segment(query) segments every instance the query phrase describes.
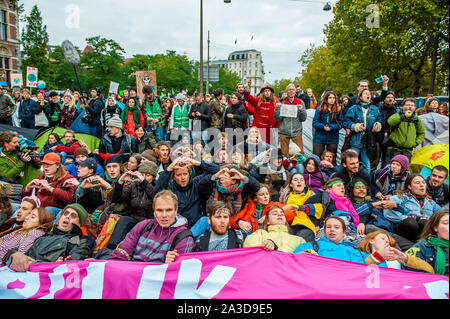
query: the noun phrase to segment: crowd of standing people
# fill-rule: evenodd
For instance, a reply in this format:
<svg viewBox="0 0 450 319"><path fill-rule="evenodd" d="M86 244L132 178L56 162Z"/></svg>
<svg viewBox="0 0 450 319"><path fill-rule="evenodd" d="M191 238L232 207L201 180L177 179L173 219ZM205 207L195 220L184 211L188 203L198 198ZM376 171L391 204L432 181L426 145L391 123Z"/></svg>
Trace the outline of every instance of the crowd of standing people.
<svg viewBox="0 0 450 319"><path fill-rule="evenodd" d="M182 253L255 247L292 253L306 252L328 257L392 268L448 275L448 212L449 200L448 169L440 165L434 167L427 178L409 171L412 152L425 138L425 129L417 113L436 112L448 116L448 108L430 97L425 108L417 110L415 98L406 98L398 105L394 93L388 90L389 78L385 75L381 94L374 97L367 80L359 81L357 96L339 96L331 90L326 90L317 101L311 89L303 91L300 85L289 84L279 99L271 86L264 84L256 97L249 93L251 82L237 84L236 91L228 95L219 87L209 97L197 92L191 97L182 92L168 97L160 97L148 86L144 86L141 101L135 89L126 90L123 95L111 94L105 98L97 87L91 90L89 98L77 92L66 91L61 97L57 92L31 94L28 90L0 93L0 123L23 128L49 128L59 126L65 129L64 136L51 133L41 153L20 151L18 134L8 131L0 133L0 180L0 260L15 271L27 271L31 263L94 259L171 263ZM19 201L12 200L8 194L8 185L19 184L26 166L40 170L37 177L23 185ZM305 154L303 142L303 126L309 109L314 109L312 154ZM81 132L91 134L100 140L97 148L91 149L76 135ZM339 133L345 131L345 140L338 159Z"/></svg>

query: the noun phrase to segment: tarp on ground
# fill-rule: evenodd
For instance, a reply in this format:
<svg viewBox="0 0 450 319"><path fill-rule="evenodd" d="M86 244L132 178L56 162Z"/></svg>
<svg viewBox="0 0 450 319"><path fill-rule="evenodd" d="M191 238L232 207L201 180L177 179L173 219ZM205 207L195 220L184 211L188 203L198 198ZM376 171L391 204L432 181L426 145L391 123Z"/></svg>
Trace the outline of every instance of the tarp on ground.
<svg viewBox="0 0 450 319"><path fill-rule="evenodd" d="M420 115L419 117L422 122L424 126L425 132L425 138L421 145L424 146L432 144L449 144L449 117L436 113L427 113L429 114Z"/></svg>
<svg viewBox="0 0 450 319"><path fill-rule="evenodd" d="M162 264L122 261L74 261L32 264L29 272L15 272L6 267L0 268L0 299L42 298L49 299L210 299L385 299L449 299L449 278L445 276L394 269L345 261L303 253L296 254L265 250L259 247L223 251L182 254L171 264Z"/></svg>

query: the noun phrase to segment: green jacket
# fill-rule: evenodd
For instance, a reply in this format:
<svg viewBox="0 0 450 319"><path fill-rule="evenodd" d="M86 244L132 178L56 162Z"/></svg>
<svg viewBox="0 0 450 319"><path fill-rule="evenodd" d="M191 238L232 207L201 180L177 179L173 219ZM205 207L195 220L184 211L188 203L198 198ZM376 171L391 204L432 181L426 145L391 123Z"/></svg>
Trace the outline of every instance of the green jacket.
<svg viewBox="0 0 450 319"><path fill-rule="evenodd" d="M421 144L424 139L425 135L425 130L422 122L419 117L415 114L410 118L406 118L403 112L393 114L393 115L388 118L388 124L390 128L390 132L389 139L393 142L394 146L403 149L412 149Z"/></svg>
<svg viewBox="0 0 450 319"><path fill-rule="evenodd" d="M29 165L18 159L18 154L17 150L12 150L8 151L0 151L0 179L12 179L16 180L20 184L24 185L25 181L23 183L22 180L24 178L30 173L28 168L37 173L36 168L39 168L39 164L33 162Z"/></svg>

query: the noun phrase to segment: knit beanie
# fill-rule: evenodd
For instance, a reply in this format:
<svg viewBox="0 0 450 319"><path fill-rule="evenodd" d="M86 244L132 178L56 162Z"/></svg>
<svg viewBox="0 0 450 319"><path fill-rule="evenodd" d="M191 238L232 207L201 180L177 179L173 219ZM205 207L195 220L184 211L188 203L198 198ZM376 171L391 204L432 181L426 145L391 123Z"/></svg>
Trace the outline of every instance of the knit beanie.
<svg viewBox="0 0 450 319"><path fill-rule="evenodd" d="M117 163L121 164L123 163L122 156L120 155L115 155L110 157L106 160L105 165L105 166L112 163Z"/></svg>
<svg viewBox="0 0 450 319"><path fill-rule="evenodd" d="M85 148L80 147L76 149L75 148L74 155L75 158L80 155L84 155L84 156L88 157L89 153L88 152Z"/></svg>
<svg viewBox="0 0 450 319"><path fill-rule="evenodd" d="M314 154L312 154L308 157L313 159L316 160L317 163L320 167L320 162L321 162L320 158L316 155Z"/></svg>
<svg viewBox="0 0 450 319"><path fill-rule="evenodd" d="M83 226L83 225L86 220L88 216L88 214L84 207L80 204L76 203L74 203L66 206L63 210L63 213L67 208L71 208L75 210L78 214L80 222L80 225Z"/></svg>
<svg viewBox="0 0 450 319"><path fill-rule="evenodd" d="M402 172L406 171L408 168L410 163L408 157L404 155L400 154L398 154L392 158L390 163L392 163L392 161L397 161L402 167Z"/></svg>
<svg viewBox="0 0 450 319"><path fill-rule="evenodd" d="M117 127L118 128L122 128L123 126L122 120L118 117L117 116L113 116L107 123L107 126Z"/></svg>
<svg viewBox="0 0 450 319"><path fill-rule="evenodd" d="M141 173L149 173L155 177L156 177L158 168L156 164L157 163L155 163L151 161L144 161L140 163L138 170Z"/></svg>

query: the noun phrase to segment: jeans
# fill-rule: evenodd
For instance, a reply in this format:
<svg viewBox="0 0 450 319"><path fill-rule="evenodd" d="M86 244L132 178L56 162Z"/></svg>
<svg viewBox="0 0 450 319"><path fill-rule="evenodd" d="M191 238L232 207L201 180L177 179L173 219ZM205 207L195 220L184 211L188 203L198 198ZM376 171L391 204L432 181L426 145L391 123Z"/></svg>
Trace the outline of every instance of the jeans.
<svg viewBox="0 0 450 319"><path fill-rule="evenodd" d="M34 126L35 122L34 119L21 119L21 123L20 124L22 128L34 128L35 124Z"/></svg>
<svg viewBox="0 0 450 319"><path fill-rule="evenodd" d="M160 141L164 140L165 126L157 127L153 130L150 124L150 130L156 137L159 141Z"/></svg>
<svg viewBox="0 0 450 319"><path fill-rule="evenodd" d="M190 229L192 233L194 238L195 238L203 234L207 231L209 230L210 226L208 222L208 217L206 216L201 216L197 221Z"/></svg>
<svg viewBox="0 0 450 319"><path fill-rule="evenodd" d="M102 138L102 127L100 126L90 126L89 129L89 134L92 135L93 135L99 138Z"/></svg>
<svg viewBox="0 0 450 319"><path fill-rule="evenodd" d="M360 149L351 147L351 149L355 150L359 156L359 158L362 164L364 165L364 169L366 169L367 173L371 174L370 173L370 169L371 165L370 164L370 160L367 154L367 149L365 148Z"/></svg>

